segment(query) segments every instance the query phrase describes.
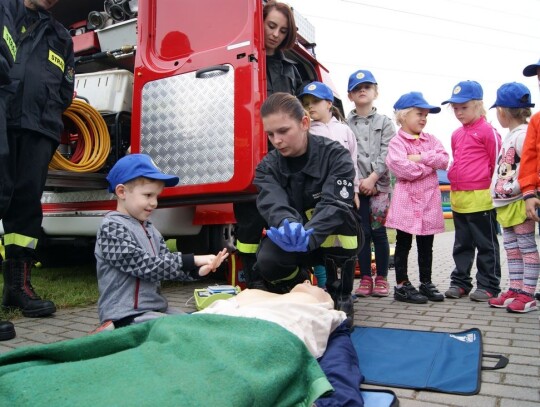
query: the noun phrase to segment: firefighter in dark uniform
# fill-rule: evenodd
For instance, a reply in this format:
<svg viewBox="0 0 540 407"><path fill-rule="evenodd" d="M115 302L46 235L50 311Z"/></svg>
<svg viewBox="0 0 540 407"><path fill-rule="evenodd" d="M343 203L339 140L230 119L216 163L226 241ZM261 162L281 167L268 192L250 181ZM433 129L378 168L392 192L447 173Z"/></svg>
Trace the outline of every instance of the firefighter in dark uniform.
<svg viewBox="0 0 540 407"><path fill-rule="evenodd" d="M17 25L16 18L21 15L24 8L22 1L12 2L3 1L0 5L0 30L2 34L0 41L0 93L3 92L2 88L10 83L9 72L15 61L17 51L17 41L18 37L16 27ZM6 119L5 115L6 107L6 99L0 96L0 162L7 159L9 152L7 138ZM15 330L13 324L8 321L0 321L0 340L8 340L15 337ZM0 190L2 184L0 182Z"/></svg>
<svg viewBox="0 0 540 407"><path fill-rule="evenodd" d="M285 57L283 51L292 48L295 43L297 30L292 10L287 4L271 0L267 2L263 9L263 22L265 34L267 97L276 92L283 92L295 94L302 90L302 79L296 67L294 62ZM249 288L262 288L261 278L253 267L256 260L255 254L258 248L265 222L258 212L254 201L235 203L233 207L237 222L235 230L236 240L236 247L242 261L246 283ZM268 150L272 148L269 142Z"/></svg>
<svg viewBox="0 0 540 407"><path fill-rule="evenodd" d="M49 315L57 311L54 303L41 299L33 290L30 279L32 266L35 260L35 249L41 232L42 212L40 199L44 189L49 163L58 145L63 128L62 113L71 104L74 86L74 64L73 43L68 31L47 12L59 0L3 0L4 3L19 2L25 4L16 20L17 24L16 59L9 73L9 84L2 87L0 95L6 107L8 156L0 161L0 215L4 230L3 242L6 256L2 264L4 285L2 306L20 308L25 317L40 317Z"/></svg>
<svg viewBox="0 0 540 407"><path fill-rule="evenodd" d="M1 33L0 44L0 89L9 84L10 80L9 73L15 61L17 50L17 44L18 34L16 28L18 24L16 20L22 15L24 8L22 1L4 1L0 3L0 29ZM8 146L6 133L5 98L0 98L0 158L5 158L8 154L9 150Z"/></svg>
<svg viewBox="0 0 540 407"><path fill-rule="evenodd" d="M361 228L355 217L353 207L355 170L349 152L338 143L327 138L309 134L309 118L298 99L286 93L275 93L264 102L261 108L261 114L265 131L275 148L258 165L254 182L259 191L257 206L260 213L270 227L258 249L256 267L271 291L285 292L298 283L308 278L307 267L317 264L325 264L327 271L327 289L334 300L336 308L347 313L349 326L353 324L354 310L351 296L358 250L363 241Z"/></svg>

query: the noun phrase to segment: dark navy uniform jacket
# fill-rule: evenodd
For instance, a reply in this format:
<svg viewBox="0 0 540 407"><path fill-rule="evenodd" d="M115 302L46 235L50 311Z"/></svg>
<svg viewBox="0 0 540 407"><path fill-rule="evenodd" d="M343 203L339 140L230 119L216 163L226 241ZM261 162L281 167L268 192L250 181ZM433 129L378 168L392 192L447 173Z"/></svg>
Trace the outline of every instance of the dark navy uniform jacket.
<svg viewBox="0 0 540 407"><path fill-rule="evenodd" d="M32 130L58 141L63 130L62 113L71 103L73 97L74 81L74 63L73 42L68 32L61 24L54 20L49 12L43 11L38 12L24 8L25 15L19 20L18 32L17 57L9 75L11 82L2 89L9 93L7 101L7 128L20 128Z"/></svg>
<svg viewBox="0 0 540 407"><path fill-rule="evenodd" d="M308 134L307 162L303 169L295 173L290 172L286 159L276 150L269 152L257 167L254 183L258 189L257 208L269 226L279 227L285 219L303 224L305 229L314 228L314 232L310 239L309 250L318 249L327 237L336 233L356 236L358 227L353 214L354 182L355 172L349 151L336 142L324 137Z"/></svg>
<svg viewBox="0 0 540 407"><path fill-rule="evenodd" d="M2 1L0 4L0 31L1 36L0 41L0 86L9 83L9 72L16 58L18 34L16 27L17 27L17 20L24 12L24 6L22 1Z"/></svg>
<svg viewBox="0 0 540 407"><path fill-rule="evenodd" d="M278 51L273 55L266 57L267 87L267 97L277 92L283 92L295 95L299 94L302 90L302 79L296 67L294 62L286 58L282 51Z"/></svg>
<svg viewBox="0 0 540 407"><path fill-rule="evenodd" d="M4 86L10 83L9 72L15 61L17 53L17 48L18 32L16 28L18 25L16 20L25 14L23 2L22 0L13 1L3 0L0 3L0 98L0 157L8 155L9 151L6 132L6 112L5 107L7 104L7 93L4 92Z"/></svg>

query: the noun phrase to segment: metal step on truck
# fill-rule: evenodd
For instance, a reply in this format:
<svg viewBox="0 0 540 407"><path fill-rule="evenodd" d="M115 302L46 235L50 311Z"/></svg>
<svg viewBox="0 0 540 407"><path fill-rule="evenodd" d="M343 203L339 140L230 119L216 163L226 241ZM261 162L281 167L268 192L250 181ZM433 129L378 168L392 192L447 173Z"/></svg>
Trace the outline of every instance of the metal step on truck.
<svg viewBox="0 0 540 407"><path fill-rule="evenodd" d="M266 96L266 73L262 9L265 2L260 0L79 0L58 2L51 10L56 19L66 26L73 37L76 60L75 90L78 100L64 114L65 130L55 158L52 162L42 200L43 214L43 235L38 246L41 262L50 263L71 253L79 256L77 249L67 250L68 245L92 253L96 233L103 215L116 207L114 196L107 189L106 175L113 164L127 153L148 153L163 172L179 176L180 184L164 191L151 220L167 239L176 239L183 252L213 252L234 242L232 202L253 200L256 192L252 184L255 168L267 151L267 139L262 127L258 109ZM314 27L295 11L298 33L297 45L285 55L295 61L304 82L321 81L334 88L327 70L316 60ZM94 108L106 123L106 135L88 137L75 116L80 114L80 100ZM83 121L91 128L91 119L83 112ZM89 162L97 156L101 157L97 167ZM335 91L337 107L343 108Z"/></svg>

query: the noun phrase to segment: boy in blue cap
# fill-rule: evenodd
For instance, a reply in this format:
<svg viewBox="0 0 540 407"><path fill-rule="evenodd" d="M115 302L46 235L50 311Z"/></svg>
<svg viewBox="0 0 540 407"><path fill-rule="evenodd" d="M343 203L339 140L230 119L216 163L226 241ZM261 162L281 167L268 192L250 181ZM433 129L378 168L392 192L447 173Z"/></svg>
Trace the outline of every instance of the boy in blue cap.
<svg viewBox="0 0 540 407"><path fill-rule="evenodd" d="M387 279L390 251L385 223L390 201L390 195L391 189L389 172L385 162L389 143L395 133L395 127L390 118L377 112L373 104L378 95L378 85L372 73L366 70L358 70L350 75L347 88L349 100L355 103L355 108L347 115L347 122L355 134L358 148L358 160L359 196L360 204L359 213L362 218L362 226L365 237L365 243L359 252L358 256L361 278L359 286L354 293L359 297L376 296L382 297L389 295L389 291ZM371 273L371 241L374 245L377 274L374 282Z"/></svg>
<svg viewBox="0 0 540 407"><path fill-rule="evenodd" d="M175 186L179 181L178 177L162 173L149 156L144 154L131 154L120 159L113 167L107 177L110 192L114 192L117 197L117 209L108 213L104 218L97 234L95 252L99 292L98 311L102 329L112 329L179 312L168 307L167 299L160 294L160 282L166 280L191 281L215 271L228 256L226 248L216 255L200 255L173 253L168 250L163 237L148 219L158 203L157 199L163 188Z"/></svg>
<svg viewBox="0 0 540 407"><path fill-rule="evenodd" d="M483 90L478 82L469 80L460 82L454 86L451 98L441 103L450 104L457 119L461 122L462 126L453 132L451 142L453 161L447 174L451 184L450 200L455 228L455 240L453 250L455 267L451 275L450 287L445 293L445 297L456 299L468 295L473 288L471 272L476 250L478 251L476 258L477 268L477 289L468 296L472 301L487 301L500 293L500 279L501 275L499 245L496 232L496 214L490 192L490 186L495 167L495 161L501 145L501 137L493 127L485 120L486 112L482 102Z"/></svg>
<svg viewBox="0 0 540 407"><path fill-rule="evenodd" d="M533 311L537 309L534 295L540 271L540 260L534 235L535 227L535 220L527 218L525 203L518 181L518 177L521 170L520 166L528 120L531 115L531 107L534 107L529 89L521 83L514 82L503 84L497 91L497 98L492 108L497 108L497 118L502 127L509 129L509 133L504 138L501 151L497 161L498 167L493 177L491 189L494 203L497 213L497 219L503 228L504 247L507 253L509 276L509 289L498 297L489 300L489 305L498 308L505 308L510 312L523 313Z"/></svg>

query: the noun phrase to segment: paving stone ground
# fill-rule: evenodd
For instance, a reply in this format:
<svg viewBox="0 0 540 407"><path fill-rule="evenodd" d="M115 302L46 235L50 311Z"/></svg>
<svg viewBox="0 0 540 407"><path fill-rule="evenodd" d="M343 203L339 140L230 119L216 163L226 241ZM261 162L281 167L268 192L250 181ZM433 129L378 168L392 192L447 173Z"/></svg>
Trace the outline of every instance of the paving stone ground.
<svg viewBox="0 0 540 407"><path fill-rule="evenodd" d="M396 302L391 296L386 298L373 298L361 299L355 303L357 325L380 327L415 329L433 331L455 332L475 327L482 330L484 353L504 354L510 361L507 367L501 370L483 372L480 394L473 396L461 396L431 392L393 388L400 400L400 405L406 407L451 406L511 407L540 407L540 334L539 311L522 314L512 314L503 309L490 308L486 303L475 303L466 298L422 305L413 305ZM85 336L98 325L96 305L83 308L59 310L53 317L40 319L21 318L15 321L17 336L13 340L0 342L0 354L21 347L55 342ZM448 288L450 272L454 266L451 253L454 235L452 231L435 236L434 248L433 281L443 293ZM164 292L172 305L190 312L195 310L192 294L194 289L206 286L207 282L166 288ZM414 284L418 285L418 269L416 263L416 246L412 247L409 263L409 276ZM501 241L502 287L506 289L508 276L505 253ZM392 268L388 276L392 285L395 281L395 274Z"/></svg>

